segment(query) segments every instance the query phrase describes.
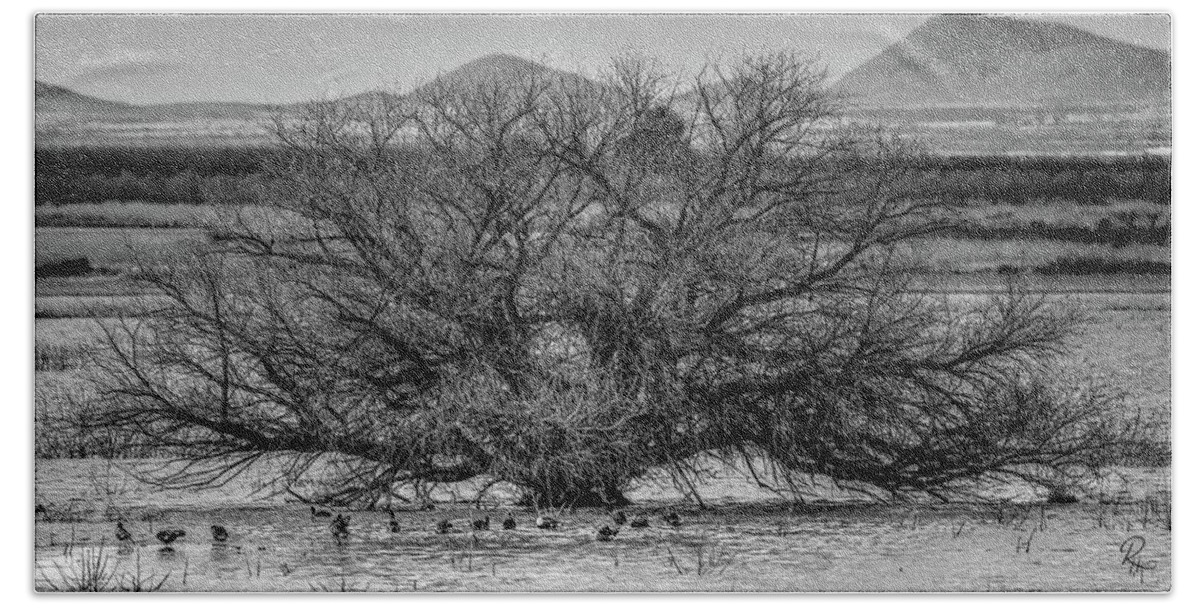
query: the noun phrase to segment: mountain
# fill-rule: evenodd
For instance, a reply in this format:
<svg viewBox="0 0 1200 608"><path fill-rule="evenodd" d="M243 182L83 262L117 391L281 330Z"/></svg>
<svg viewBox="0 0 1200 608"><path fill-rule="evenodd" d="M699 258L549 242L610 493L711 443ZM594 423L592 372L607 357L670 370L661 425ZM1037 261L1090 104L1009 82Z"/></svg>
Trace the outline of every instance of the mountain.
<svg viewBox="0 0 1200 608"><path fill-rule="evenodd" d="M264 141L267 135L264 126L274 114L298 111L304 104L277 106L244 103L204 102L138 105L109 101L81 94L61 86L35 81L35 120L39 141L47 143L114 142L179 142L192 140L215 141ZM490 82L512 82L532 75L584 83L591 83L580 75L547 67L539 63L508 54L492 54L469 62L436 78L401 97L444 87L466 89ZM343 102L374 103L396 93L369 91L344 98Z"/></svg>
<svg viewBox="0 0 1200 608"><path fill-rule="evenodd" d="M58 113L74 115L98 114L129 111L135 107L128 104L100 99L78 93L67 88L35 80L35 109L38 115L50 113Z"/></svg>
<svg viewBox="0 0 1200 608"><path fill-rule="evenodd" d="M196 102L147 105L137 105L106 100L82 94L65 87L35 80L35 128L38 144L70 144L91 143L102 144L158 142L176 145L184 141L194 141L198 143L262 141L266 134L264 126L279 109L268 105L221 102Z"/></svg>
<svg viewBox="0 0 1200 608"><path fill-rule="evenodd" d="M947 14L933 17L902 39L843 77L836 86L862 107L931 107L1097 106L1148 102L1164 102L1170 99L1171 67L1169 53L1124 43L1063 24L1002 16Z"/></svg>
<svg viewBox="0 0 1200 608"><path fill-rule="evenodd" d="M591 83L587 79L575 73L558 70L530 60L507 54L492 54L471 61L447 73L440 75L430 82L418 87L417 91L427 90L432 87L443 86L455 89L467 89L492 82L513 82L530 77L541 77L575 83Z"/></svg>
<svg viewBox="0 0 1200 608"><path fill-rule="evenodd" d="M155 121L179 121L224 119L228 120L249 119L272 112L276 107L270 105L230 102L188 102L148 105L137 105L106 100L78 93L68 88L35 80L35 115L39 118L47 118L59 115L63 118L157 122Z"/></svg>
<svg viewBox="0 0 1200 608"><path fill-rule="evenodd" d="M444 87L454 90L466 90L492 82L509 83L528 77L542 77L586 84L595 84L578 74L548 67L540 63L509 54L497 53L478 58L440 75L405 94L399 94L382 91L370 91L344 98L343 101L372 102L384 97L401 97L428 92Z"/></svg>

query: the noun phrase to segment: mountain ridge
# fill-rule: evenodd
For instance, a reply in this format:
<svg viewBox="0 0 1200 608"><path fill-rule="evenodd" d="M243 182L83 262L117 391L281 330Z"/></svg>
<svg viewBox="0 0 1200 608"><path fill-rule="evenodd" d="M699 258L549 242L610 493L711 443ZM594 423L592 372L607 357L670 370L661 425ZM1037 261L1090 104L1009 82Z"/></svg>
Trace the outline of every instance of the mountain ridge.
<svg viewBox="0 0 1200 608"><path fill-rule="evenodd" d="M844 75L834 86L863 105L878 107L952 106L967 107L1070 105L1103 105L1156 100L1170 97L1170 54L1114 40L1065 24L1003 16L972 14L952 14L933 17L871 59Z"/></svg>

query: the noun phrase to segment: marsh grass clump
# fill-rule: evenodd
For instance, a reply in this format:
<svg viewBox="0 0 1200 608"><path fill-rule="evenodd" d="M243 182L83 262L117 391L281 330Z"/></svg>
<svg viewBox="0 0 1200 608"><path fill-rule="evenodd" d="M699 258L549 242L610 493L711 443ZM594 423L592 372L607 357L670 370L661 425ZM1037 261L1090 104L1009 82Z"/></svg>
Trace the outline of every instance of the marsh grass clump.
<svg viewBox="0 0 1200 608"><path fill-rule="evenodd" d="M317 592L338 592L345 593L349 592L366 593L372 592L372 587L368 584L360 584L352 582L343 574L329 582L324 582L310 583L309 586L310 591Z"/></svg>
<svg viewBox="0 0 1200 608"><path fill-rule="evenodd" d="M91 346L76 344L35 344L34 359L34 366L35 372L60 372L80 368L87 363Z"/></svg>
<svg viewBox="0 0 1200 608"><path fill-rule="evenodd" d="M157 576L143 572L141 568L140 551L135 558L134 572L119 572L112 562L111 556L102 542L98 547L80 550L78 557L66 563L55 562L53 575L42 571L41 580L45 590L55 592L152 592L160 590L170 577L171 573Z"/></svg>
<svg viewBox="0 0 1200 608"><path fill-rule="evenodd" d="M694 553L694 561L683 555L677 557L669 545L665 547L668 555L668 562L680 576L693 574L697 577L712 576L719 576L738 561L736 554L728 547L718 541L709 542L705 537L696 542L688 544L688 548Z"/></svg>

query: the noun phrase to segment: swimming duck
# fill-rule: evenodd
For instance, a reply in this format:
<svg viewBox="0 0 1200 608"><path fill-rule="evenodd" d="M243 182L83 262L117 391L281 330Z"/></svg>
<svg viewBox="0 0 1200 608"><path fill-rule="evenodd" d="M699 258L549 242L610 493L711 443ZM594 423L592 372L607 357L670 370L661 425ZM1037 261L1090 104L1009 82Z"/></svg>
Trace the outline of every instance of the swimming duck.
<svg viewBox="0 0 1200 608"><path fill-rule="evenodd" d="M314 506L310 505L310 510L312 518L327 518L332 517L332 512L325 510L317 510Z"/></svg>
<svg viewBox="0 0 1200 608"><path fill-rule="evenodd" d="M126 530L126 529L121 521L118 521L115 534L118 541L123 542L127 542L131 540L132 536L130 532Z"/></svg>
<svg viewBox="0 0 1200 608"><path fill-rule="evenodd" d="M447 534L453 530L453 525L448 519L443 519L436 524L437 533L442 534Z"/></svg>
<svg viewBox="0 0 1200 608"><path fill-rule="evenodd" d="M510 530L515 529L517 525L516 521L511 512L509 512L505 518L502 523L502 528L506 530Z"/></svg>
<svg viewBox="0 0 1200 608"><path fill-rule="evenodd" d="M558 529L560 523L556 519L539 515L536 520L535 524L538 529Z"/></svg>
<svg viewBox="0 0 1200 608"><path fill-rule="evenodd" d="M489 515L482 519L477 519L472 521L472 528L477 531L482 530L488 530L490 526L490 515Z"/></svg>
<svg viewBox="0 0 1200 608"><path fill-rule="evenodd" d="M604 542L611 541L618 533L619 529L614 529L606 524L599 529L596 534L596 540Z"/></svg>
<svg viewBox="0 0 1200 608"><path fill-rule="evenodd" d="M227 529L223 526L219 525L214 525L210 526L212 537L215 542L222 543L227 541L229 536Z"/></svg>
<svg viewBox="0 0 1200 608"><path fill-rule="evenodd" d="M156 533L156 537L159 541L168 546L178 539L186 536L186 532L181 529L164 529Z"/></svg>
<svg viewBox="0 0 1200 608"><path fill-rule="evenodd" d="M618 526L626 525L627 519L626 515L622 510L617 510L611 514L612 521Z"/></svg>
<svg viewBox="0 0 1200 608"><path fill-rule="evenodd" d="M340 513L331 523L329 528L334 537L339 541L343 540L349 536L349 518L345 518Z"/></svg>
<svg viewBox="0 0 1200 608"><path fill-rule="evenodd" d="M674 527L678 527L682 525L681 519L677 512L671 510L665 515L663 517L664 522Z"/></svg>
<svg viewBox="0 0 1200 608"><path fill-rule="evenodd" d="M630 524L630 528L645 528L649 527L650 523L646 515L644 514L637 514L632 520Z"/></svg>

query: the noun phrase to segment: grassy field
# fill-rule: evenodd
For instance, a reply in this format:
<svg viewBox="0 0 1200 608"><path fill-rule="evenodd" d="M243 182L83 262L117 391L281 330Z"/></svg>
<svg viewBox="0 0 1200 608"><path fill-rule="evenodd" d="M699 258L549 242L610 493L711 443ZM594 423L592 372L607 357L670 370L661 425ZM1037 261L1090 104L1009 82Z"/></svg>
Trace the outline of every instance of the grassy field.
<svg viewBox="0 0 1200 608"><path fill-rule="evenodd" d="M139 258L151 260L208 242L205 230L193 228L156 228L66 227L35 227L35 265L72 258L88 258L96 267L129 267Z"/></svg>
<svg viewBox="0 0 1200 608"><path fill-rule="evenodd" d="M1062 259L1093 259L1107 261L1138 261L1168 263L1172 260L1170 247L1150 245L1132 245L1120 248L1094 243L1076 243L1045 239L995 240L971 240L941 237L925 239L908 244L905 248L913 260L938 273L993 272L1006 265L1023 269L1035 269Z"/></svg>
<svg viewBox="0 0 1200 608"><path fill-rule="evenodd" d="M974 238L966 235L929 238L906 247L913 257L935 273L948 274L1045 268L1060 260L1090 260L1098 262L1146 262L1170 265L1170 245L1146 239L1162 233L1163 228L1127 227L1120 223L1129 219L1145 223L1154 215L1169 225L1169 209L1151 203L1128 201L1100 206L1069 203L1013 206L976 203L965 206L962 219L977 229L1007 235L1002 238ZM256 209L192 205L109 202L105 203L38 207L36 212L35 263L40 265L75 258L87 258L93 267L115 269L127 268L139 256L152 262L158 257L206 243L206 231L238 212L255 221L278 221L279 213L264 213ZM1120 226L1124 232L1089 233L1106 224ZM1074 239L1045 238L1056 229L1068 230ZM1031 238L1021 235L1022 228L1031 226L1042 232L1030 231ZM1100 239L1094 242L1079 242L1080 236ZM1107 242L1118 237L1127 238L1129 243Z"/></svg>
<svg viewBox="0 0 1200 608"><path fill-rule="evenodd" d="M100 203L85 203L65 205L43 205L35 208L35 225L39 227L118 227L141 228L204 228L219 220L222 208L208 205L173 204L111 201Z"/></svg>
<svg viewBox="0 0 1200 608"><path fill-rule="evenodd" d="M1052 224L1095 228L1104 218L1111 218L1122 213L1146 214L1165 213L1169 216L1170 208L1159 204L1137 200L1114 201L1106 205L1085 205L1066 201L1044 202L1023 205L993 204L985 201L973 200L963 205L961 218L968 221L981 223L985 225L1016 225L1040 222Z"/></svg>

